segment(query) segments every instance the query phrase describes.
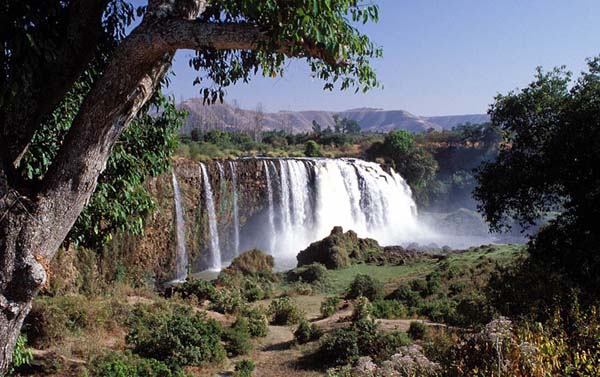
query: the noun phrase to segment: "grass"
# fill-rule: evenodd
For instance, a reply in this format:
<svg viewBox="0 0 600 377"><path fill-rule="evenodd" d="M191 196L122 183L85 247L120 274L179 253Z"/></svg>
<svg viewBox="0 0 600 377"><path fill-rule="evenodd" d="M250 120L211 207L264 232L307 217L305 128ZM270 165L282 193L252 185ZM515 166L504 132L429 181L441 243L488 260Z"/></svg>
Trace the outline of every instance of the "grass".
<svg viewBox="0 0 600 377"><path fill-rule="evenodd" d="M394 266L382 266L362 264L353 265L346 268L335 270L328 270L329 287L325 293L334 294L343 294L351 282L357 274L364 274L372 276L382 282L386 287L386 291L396 288L400 283L424 277L439 268L442 263L447 262L450 267L473 268L480 264L483 260L490 260L499 264L504 265L515 259L525 248L521 245L494 245L492 246L484 246L470 249L466 252L450 254L444 261L438 261L431 259L424 259L415 261L406 265Z"/></svg>

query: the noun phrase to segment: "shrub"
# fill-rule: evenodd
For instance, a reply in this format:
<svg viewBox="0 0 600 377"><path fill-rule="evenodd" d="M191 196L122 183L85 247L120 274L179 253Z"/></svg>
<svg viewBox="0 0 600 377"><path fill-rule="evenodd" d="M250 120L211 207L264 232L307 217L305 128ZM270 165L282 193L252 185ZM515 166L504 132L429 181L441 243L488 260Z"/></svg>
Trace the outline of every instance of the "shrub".
<svg viewBox="0 0 600 377"><path fill-rule="evenodd" d="M408 314L406 307L398 300L387 300L377 299L372 304L372 313L375 318L394 319L406 318Z"/></svg>
<svg viewBox="0 0 600 377"><path fill-rule="evenodd" d="M356 299L354 304L352 316L352 320L355 321L370 319L372 312L372 306L370 302L366 297L361 296Z"/></svg>
<svg viewBox="0 0 600 377"><path fill-rule="evenodd" d="M225 355L225 351L220 341L223 331L219 323L213 320L207 320L199 313L188 307L177 305L164 305L157 304L150 306L139 306L135 309L130 330L126 338L126 342L133 347L133 351L143 357L157 359L172 367L190 365L204 365L208 363L221 361Z"/></svg>
<svg viewBox="0 0 600 377"><path fill-rule="evenodd" d="M211 303L210 308L213 310L223 314L234 314L238 313L243 309L246 304L239 291L238 290L234 290L220 289L215 295Z"/></svg>
<svg viewBox="0 0 600 377"><path fill-rule="evenodd" d="M382 361L390 357L399 347L408 345L411 343L409 338L403 333L398 332L387 334L380 331L374 321L362 319L353 323L351 327L339 329L335 330L325 337L315 355L317 361L327 365L340 365L351 364L357 361L360 356L371 356L378 362Z"/></svg>
<svg viewBox="0 0 600 377"><path fill-rule="evenodd" d="M242 314L248 323L248 328L249 332L252 337L265 337L268 333L268 324L267 319L262 309L258 308L247 308L243 310Z"/></svg>
<svg viewBox="0 0 600 377"><path fill-rule="evenodd" d="M227 269L227 271L238 272L245 275L266 274L271 274L274 266L274 258L260 250L256 249L252 249L241 254L235 258Z"/></svg>
<svg viewBox="0 0 600 377"><path fill-rule="evenodd" d="M90 375L94 376L111 377L184 377L184 373L179 368L171 369L163 363L154 359L144 359L130 353L130 350L122 353L110 352L94 359L90 366Z"/></svg>
<svg viewBox="0 0 600 377"><path fill-rule="evenodd" d="M250 337L248 321L244 318L238 317L232 326L224 330L223 339L225 342L225 348L229 357L233 357L246 354L251 350L252 346L250 342Z"/></svg>
<svg viewBox="0 0 600 377"><path fill-rule="evenodd" d="M339 306L341 300L336 296L331 296L333 297L327 297L321 304L320 311L322 318L326 318L331 316L332 315L338 310Z"/></svg>
<svg viewBox="0 0 600 377"><path fill-rule="evenodd" d="M244 283L243 295L245 299L249 302L253 302L264 299L266 295L264 291L260 285L255 281L250 279L246 279Z"/></svg>
<svg viewBox="0 0 600 377"><path fill-rule="evenodd" d="M217 293L216 289L213 284L209 281L204 280L200 279L189 279L182 284L173 288L173 293L176 294L185 299L189 298L194 297L200 302L207 300L213 300Z"/></svg>
<svg viewBox="0 0 600 377"><path fill-rule="evenodd" d="M300 323L294 334L295 341L299 344L303 344L307 343L311 341L318 340L322 335L322 330L318 326L314 324L310 324L307 320L303 319Z"/></svg>
<svg viewBox="0 0 600 377"><path fill-rule="evenodd" d="M416 292L407 286L403 285L398 288L385 298L390 299L397 300L405 304L409 308L414 308L418 307L421 303L422 299L418 292Z"/></svg>
<svg viewBox="0 0 600 377"><path fill-rule="evenodd" d="M311 264L304 266L299 267L295 269L288 271L286 278L288 282L295 282L300 281L321 287L325 287L328 281L327 276L327 268L323 264L315 262Z"/></svg>
<svg viewBox="0 0 600 377"><path fill-rule="evenodd" d="M304 313L291 301L289 297L281 297L283 298L276 299L272 301L269 307L268 312L271 317L271 324L276 325L291 325L299 323L304 317Z"/></svg>
<svg viewBox="0 0 600 377"><path fill-rule="evenodd" d="M411 339L416 340L420 340L424 338L426 334L428 329L426 325L422 322L418 321L411 321L407 332Z"/></svg>
<svg viewBox="0 0 600 377"><path fill-rule="evenodd" d="M322 157L323 155L321 150L321 146L313 140L310 140L305 143L304 155L307 157Z"/></svg>
<svg viewBox="0 0 600 377"><path fill-rule="evenodd" d="M379 281L375 279L368 275L358 274L354 279L350 285L348 289L346 294L346 298L350 299L354 299L360 296L365 297L371 301L373 301L381 296L383 292L383 284Z"/></svg>
<svg viewBox="0 0 600 377"><path fill-rule="evenodd" d="M251 377L255 368L255 363L251 360L246 360L243 360L236 362L235 367L235 374L233 374L237 377Z"/></svg>

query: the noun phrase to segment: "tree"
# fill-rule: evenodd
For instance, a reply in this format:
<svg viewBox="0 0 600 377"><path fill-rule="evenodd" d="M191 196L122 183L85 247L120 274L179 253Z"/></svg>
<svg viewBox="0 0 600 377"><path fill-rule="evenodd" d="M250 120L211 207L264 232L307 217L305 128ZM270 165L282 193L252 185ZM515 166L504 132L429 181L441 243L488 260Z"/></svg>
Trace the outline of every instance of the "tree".
<svg viewBox="0 0 600 377"><path fill-rule="evenodd" d="M350 119L344 118L342 121L343 132L347 134L358 134L361 132L361 128L357 121Z"/></svg>
<svg viewBox="0 0 600 377"><path fill-rule="evenodd" d="M45 269L89 200L121 135L164 81L176 49L194 49L196 54L189 64L201 73L195 83L209 82L201 91L207 103L222 100L225 87L239 81L248 81L259 68L267 76L281 75L287 58L294 57L305 59L315 76L325 81L324 89L355 87L364 91L379 84L369 64L370 59L381 55L381 51L352 25L352 21L367 22L378 18L377 6L349 0L330 2L285 2L274 0L228 0L213 2L202 0L152 0L138 11L143 20L133 28L134 8L123 0L97 0L33 1L7 0L0 11L0 27L2 34L0 97L0 293L0 375L7 370L16 339L33 298L46 281L48 275ZM93 72L93 84L84 95L47 171L35 184L18 173L23 157L48 118L87 73Z"/></svg>
<svg viewBox="0 0 600 377"><path fill-rule="evenodd" d="M479 184L474 194L480 202L479 209L495 231L508 230L513 219L525 227L533 225L540 219L554 213L555 217L534 236L528 246L530 263L538 265L537 269L561 274L562 281L585 293L580 297L587 302L598 300L600 289L600 260L598 219L600 215L600 89L600 57L588 61L588 70L573 82L572 75L562 67L545 73L539 68L533 82L523 90L497 96L490 108L491 123L504 131L504 139L497 160L482 165L476 175Z"/></svg>
<svg viewBox="0 0 600 377"><path fill-rule="evenodd" d="M305 148L304 153L306 157L321 157L323 156L320 145L316 142L314 140L310 140L305 143Z"/></svg>

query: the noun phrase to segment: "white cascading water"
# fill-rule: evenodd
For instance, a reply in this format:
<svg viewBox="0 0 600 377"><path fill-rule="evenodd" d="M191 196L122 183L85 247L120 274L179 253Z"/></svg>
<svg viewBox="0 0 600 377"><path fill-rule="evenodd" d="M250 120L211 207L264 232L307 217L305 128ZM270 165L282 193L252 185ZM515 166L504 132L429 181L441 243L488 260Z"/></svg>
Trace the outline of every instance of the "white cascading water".
<svg viewBox="0 0 600 377"><path fill-rule="evenodd" d="M175 173L172 171L172 182L174 194L175 218L176 240L176 247L177 251L176 260L176 274L175 281L185 281L187 277L188 260L185 236L185 226L183 210L179 185Z"/></svg>
<svg viewBox="0 0 600 377"><path fill-rule="evenodd" d="M279 163L280 167L280 198L279 209L281 214L277 237L272 250L276 257L291 258L311 243L327 236L334 226L341 226L346 230L354 230L361 237L374 238L384 245L400 244L422 238L423 230L417 219L416 206L412 198L410 189L403 179L395 172L386 173L378 164L355 159L280 159Z"/></svg>
<svg viewBox="0 0 600 377"><path fill-rule="evenodd" d="M263 167L265 171L267 187L268 209L269 235L271 239L269 252L271 253L275 251L274 250L277 238L277 234L275 226L275 218L274 199L272 183L270 171L270 166L272 166L275 171L275 167L272 161L263 160Z"/></svg>
<svg viewBox="0 0 600 377"><path fill-rule="evenodd" d="M206 208L208 212L209 232L209 249L210 253L209 264L209 270L221 270L221 256L219 236L212 188L205 164L201 162L200 166L203 180L204 192L206 203Z"/></svg>
<svg viewBox="0 0 600 377"><path fill-rule="evenodd" d="M237 183L237 177L235 165L234 161L230 161L229 164L232 182L233 198L233 222L234 230L233 228L234 247L234 251L236 256L238 256L240 252L240 230L239 219Z"/></svg>

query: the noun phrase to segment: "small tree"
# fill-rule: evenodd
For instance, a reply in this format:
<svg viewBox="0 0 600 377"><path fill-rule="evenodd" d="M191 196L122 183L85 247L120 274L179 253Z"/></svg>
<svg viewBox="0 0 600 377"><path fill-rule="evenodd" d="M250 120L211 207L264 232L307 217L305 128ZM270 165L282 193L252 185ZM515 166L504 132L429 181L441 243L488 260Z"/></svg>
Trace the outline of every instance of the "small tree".
<svg viewBox="0 0 600 377"><path fill-rule="evenodd" d="M323 156L320 145L316 142L314 140L310 140L305 143L305 146L304 153L306 157L321 157Z"/></svg>

